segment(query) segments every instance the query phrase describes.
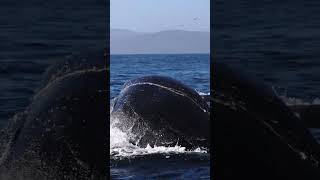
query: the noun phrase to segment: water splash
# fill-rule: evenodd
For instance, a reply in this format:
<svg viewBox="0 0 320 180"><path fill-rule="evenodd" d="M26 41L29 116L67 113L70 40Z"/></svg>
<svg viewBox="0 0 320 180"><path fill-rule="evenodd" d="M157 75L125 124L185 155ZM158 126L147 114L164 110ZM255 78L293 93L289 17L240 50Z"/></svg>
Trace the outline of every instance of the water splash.
<svg viewBox="0 0 320 180"><path fill-rule="evenodd" d="M208 93L203 92L196 90L197 93L201 96L210 96L210 92Z"/></svg>
<svg viewBox="0 0 320 180"><path fill-rule="evenodd" d="M120 121L118 118L120 117L115 117L110 115L110 150L110 154L111 158L124 158L141 156L145 155L158 154L164 154L168 155L177 154L205 154L209 152L205 149L201 148L200 147L192 150L188 150L184 147L177 144L174 146L158 146L154 145L153 147L149 145L148 145L144 148L138 146L130 142L130 137L132 136L128 130L128 132L124 132L117 127L117 124L118 126ZM115 99L113 99L110 104L110 112L112 112ZM206 94L208 93L204 93L202 94Z"/></svg>
<svg viewBox="0 0 320 180"><path fill-rule="evenodd" d="M131 135L127 133L129 132L124 132L119 129L120 128L115 127L115 124L119 122L117 119L110 120L113 122L110 126L110 156L113 157L132 157L145 155L154 154L175 154L186 153L184 154L193 153L207 153L207 150L201 148L197 148L192 150L186 150L186 148L177 144L178 145L172 146L174 147L158 146L154 145L153 147L149 145L148 145L144 148L139 147L129 142L130 136Z"/></svg>

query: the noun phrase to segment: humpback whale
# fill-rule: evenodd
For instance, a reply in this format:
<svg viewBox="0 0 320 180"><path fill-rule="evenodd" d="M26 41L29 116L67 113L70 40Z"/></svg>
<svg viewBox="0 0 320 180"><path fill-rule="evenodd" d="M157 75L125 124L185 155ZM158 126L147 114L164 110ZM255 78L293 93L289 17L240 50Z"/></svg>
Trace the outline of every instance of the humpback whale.
<svg viewBox="0 0 320 180"><path fill-rule="evenodd" d="M302 118L298 118L289 107L285 105L271 88L265 85L255 78L235 68L231 68L221 63L213 62L211 66L212 73L211 77L212 87L211 97L212 115L212 132L213 138L212 142L213 154L212 159L214 170L213 176L217 179L231 180L236 179L258 179L262 180L279 179L304 179L313 180L320 179L320 156L319 145L309 131L305 122Z"/></svg>
<svg viewBox="0 0 320 180"><path fill-rule="evenodd" d="M180 145L190 149L199 147L208 148L210 143L210 114L209 107L205 100L194 90L178 81L169 77L159 76L146 76L128 81L123 87L119 95L116 99L111 114L112 119L117 119L117 127L123 131L129 133L131 138L132 143L145 148L147 145L168 146Z"/></svg>
<svg viewBox="0 0 320 180"><path fill-rule="evenodd" d="M10 119L7 127L1 131L0 150L0 175L1 179L106 179L108 172L108 153L107 149L108 145L109 120L109 112L107 100L109 95L107 60L107 52L100 51L83 56L72 56L50 67L45 76L43 82L38 91L32 99L30 104L24 112L17 114L14 118Z"/></svg>

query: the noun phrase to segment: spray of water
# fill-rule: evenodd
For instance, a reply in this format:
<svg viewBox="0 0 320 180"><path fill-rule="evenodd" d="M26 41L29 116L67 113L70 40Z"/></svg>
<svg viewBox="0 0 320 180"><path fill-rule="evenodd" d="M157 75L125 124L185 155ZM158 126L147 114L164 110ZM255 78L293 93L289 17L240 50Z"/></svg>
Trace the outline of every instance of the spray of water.
<svg viewBox="0 0 320 180"><path fill-rule="evenodd" d="M207 153L207 149L197 148L192 150L188 150L184 147L179 145L178 144L172 147L160 146L153 146L147 145L147 147L143 148L139 147L135 145L130 142L130 137L132 136L128 130L128 132L124 132L118 128L118 126L121 121L118 118L120 117L114 117L110 115L110 123L111 121L110 128L110 156L113 157L117 158L126 157L132 157L144 155L157 154L179 154L181 153L186 154L191 153L189 154L200 153ZM111 111L112 113L114 100L113 100L110 105L110 113ZM201 94L205 94L207 93L203 93Z"/></svg>

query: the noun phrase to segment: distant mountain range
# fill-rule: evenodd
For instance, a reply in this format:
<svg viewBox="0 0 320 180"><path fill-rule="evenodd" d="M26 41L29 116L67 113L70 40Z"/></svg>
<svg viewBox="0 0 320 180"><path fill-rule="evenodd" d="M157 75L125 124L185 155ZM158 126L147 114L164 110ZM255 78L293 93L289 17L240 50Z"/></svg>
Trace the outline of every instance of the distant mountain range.
<svg viewBox="0 0 320 180"><path fill-rule="evenodd" d="M210 53L210 33L208 32L191 31L177 30L173 30L163 31L152 33L146 33L120 29L111 29L110 34L110 41L111 45L110 48L111 54L167 54L190 53Z"/></svg>

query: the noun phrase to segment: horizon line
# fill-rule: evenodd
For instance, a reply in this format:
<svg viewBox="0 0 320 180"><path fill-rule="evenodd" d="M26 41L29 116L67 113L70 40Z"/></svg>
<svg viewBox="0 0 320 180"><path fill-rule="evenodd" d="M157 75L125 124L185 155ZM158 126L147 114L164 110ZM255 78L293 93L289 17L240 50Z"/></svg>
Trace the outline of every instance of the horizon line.
<svg viewBox="0 0 320 180"><path fill-rule="evenodd" d="M199 54L209 54L209 56L211 52L198 52L200 53L195 52L193 53L110 53L110 55L184 55Z"/></svg>
<svg viewBox="0 0 320 180"><path fill-rule="evenodd" d="M195 32L199 32L210 33L210 30L208 31L195 30L179 29L170 29L166 30L152 31L147 32L145 31L138 31L129 29L119 28L114 28L110 27L110 31L113 30L122 30L134 32L139 33L157 33L167 31L180 31Z"/></svg>

